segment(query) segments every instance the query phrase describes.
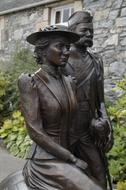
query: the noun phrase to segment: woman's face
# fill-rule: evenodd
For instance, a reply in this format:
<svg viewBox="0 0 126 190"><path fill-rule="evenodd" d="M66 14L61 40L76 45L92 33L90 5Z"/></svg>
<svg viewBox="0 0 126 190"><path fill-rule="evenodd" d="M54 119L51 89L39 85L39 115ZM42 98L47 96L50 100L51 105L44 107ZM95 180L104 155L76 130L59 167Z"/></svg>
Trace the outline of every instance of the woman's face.
<svg viewBox="0 0 126 190"><path fill-rule="evenodd" d="M70 45L67 41L67 39L63 37L61 37L51 40L51 42L48 47L47 49L46 56L46 61L50 64L54 65L55 66L65 66L68 60L70 52L69 53Z"/></svg>

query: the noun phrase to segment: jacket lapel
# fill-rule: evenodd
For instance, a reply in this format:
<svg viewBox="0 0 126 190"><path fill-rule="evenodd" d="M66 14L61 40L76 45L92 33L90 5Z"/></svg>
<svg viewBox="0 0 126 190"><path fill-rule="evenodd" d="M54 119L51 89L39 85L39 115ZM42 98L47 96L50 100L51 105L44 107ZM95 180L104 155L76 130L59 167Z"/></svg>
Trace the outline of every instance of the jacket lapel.
<svg viewBox="0 0 126 190"><path fill-rule="evenodd" d="M57 89L55 84L51 83L49 78L47 74L46 75L46 71L45 73L41 68L39 71L35 73L35 77L36 75L38 79L39 78L40 81L46 86L53 96L57 101L61 107L62 109L62 104L60 100L59 101L59 96L58 89Z"/></svg>
<svg viewBox="0 0 126 190"><path fill-rule="evenodd" d="M70 111L74 110L72 109L76 107L77 101L75 95L75 91L74 93L75 89L72 88L72 84L73 82L71 76L66 76L68 77L64 76L61 78L63 78L63 82L67 93L70 107Z"/></svg>

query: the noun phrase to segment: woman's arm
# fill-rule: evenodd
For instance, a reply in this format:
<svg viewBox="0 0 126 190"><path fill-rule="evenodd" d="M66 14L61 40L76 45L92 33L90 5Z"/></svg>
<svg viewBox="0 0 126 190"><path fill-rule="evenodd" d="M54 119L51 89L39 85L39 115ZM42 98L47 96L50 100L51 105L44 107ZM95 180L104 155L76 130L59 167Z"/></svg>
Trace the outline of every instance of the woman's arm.
<svg viewBox="0 0 126 190"><path fill-rule="evenodd" d="M53 141L48 135L44 132L42 124L42 119L40 115L39 104L39 99L37 89L35 85L34 81L32 81L32 77L29 76L25 74L22 74L19 78L18 82L19 92L20 90L21 106L22 112L24 116L26 123L27 128L29 135L33 141L48 152L61 159L67 161L76 162L76 159L73 154L72 155L69 151Z"/></svg>

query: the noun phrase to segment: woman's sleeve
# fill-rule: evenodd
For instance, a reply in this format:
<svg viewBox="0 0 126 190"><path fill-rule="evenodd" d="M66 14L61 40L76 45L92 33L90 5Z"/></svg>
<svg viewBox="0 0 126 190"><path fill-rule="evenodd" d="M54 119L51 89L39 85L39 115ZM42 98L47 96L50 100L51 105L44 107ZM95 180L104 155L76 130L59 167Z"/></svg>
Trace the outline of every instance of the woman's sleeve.
<svg viewBox="0 0 126 190"><path fill-rule="evenodd" d="M60 158L64 160L69 160L73 159L73 156L69 151L53 141L48 135L44 132L42 124L42 118L40 115L39 104L39 100L37 88L35 82L34 82L32 77L26 74L23 74L19 77L18 82L18 86L20 93L21 108L23 116L24 116L28 132L31 139L37 144L48 152L54 155L55 156Z"/></svg>

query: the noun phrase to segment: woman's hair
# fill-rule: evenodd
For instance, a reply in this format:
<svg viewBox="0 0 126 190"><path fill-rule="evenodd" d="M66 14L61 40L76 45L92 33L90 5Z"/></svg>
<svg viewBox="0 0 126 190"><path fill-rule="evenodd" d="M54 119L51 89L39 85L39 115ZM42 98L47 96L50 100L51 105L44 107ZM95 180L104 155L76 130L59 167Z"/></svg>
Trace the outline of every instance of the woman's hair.
<svg viewBox="0 0 126 190"><path fill-rule="evenodd" d="M36 43L34 51L34 57L36 60L37 64L43 64L44 60L44 57L46 53L46 50L49 44L49 39L45 38L47 39L41 39Z"/></svg>
<svg viewBox="0 0 126 190"><path fill-rule="evenodd" d="M59 39L62 37L59 35L53 36L52 34L52 36L48 36L48 39L47 37L45 38L39 39L36 43L34 53L34 57L36 60L37 64L41 64L41 66L44 62L44 60L46 53L47 49L50 44L51 43L55 40L53 39Z"/></svg>

